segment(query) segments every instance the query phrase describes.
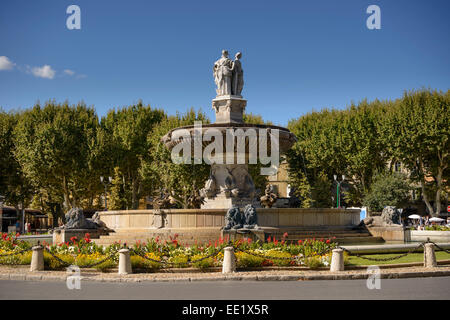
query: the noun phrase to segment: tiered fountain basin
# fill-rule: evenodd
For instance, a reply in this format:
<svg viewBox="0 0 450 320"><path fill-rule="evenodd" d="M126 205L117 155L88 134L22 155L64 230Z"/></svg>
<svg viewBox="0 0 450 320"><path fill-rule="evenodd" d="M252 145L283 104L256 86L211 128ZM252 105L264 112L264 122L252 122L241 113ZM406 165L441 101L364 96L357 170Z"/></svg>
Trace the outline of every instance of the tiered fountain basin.
<svg viewBox="0 0 450 320"><path fill-rule="evenodd" d="M93 241L104 246L119 241L133 244L137 241L145 242L152 238L158 237L163 241L172 239L176 233L180 242L186 244L214 242L224 236L222 229L225 223L224 219L227 209L170 209L152 210L125 210L100 212L100 218L107 226L116 231ZM287 231L289 240L295 240L309 238L326 238L334 236L342 243L350 239L352 243L360 241L369 242L380 240L371 236L368 232L354 228L360 223L360 210L348 209L321 209L281 208L262 208L257 209L259 229L246 232L232 230L231 235L241 234L245 237L250 237L264 241L270 236L281 239L282 235Z"/></svg>
<svg viewBox="0 0 450 320"><path fill-rule="evenodd" d="M221 133L223 141L223 152L232 153L236 154L238 145L235 141L233 150L227 150L227 130L235 131L240 129L244 131L244 133L255 129L258 143L261 138L260 133L265 134L267 143L265 146L269 154L271 151L271 146L270 133L274 130L278 130L279 136L278 148L280 153L284 153L292 147L297 140L294 134L287 129L279 126L270 125L239 123L228 123L224 123L202 124L201 129L201 134L202 138L211 128L217 130ZM191 125L192 126L184 126L173 129L166 134L162 139L168 149L171 150L179 143L183 142L183 139L173 139L173 136L182 136L182 132L189 132L191 143L192 155L194 151L195 136L194 133L195 127ZM248 157L250 139L246 135L245 142L245 152ZM212 141L202 141L202 146L203 148L210 144Z"/></svg>

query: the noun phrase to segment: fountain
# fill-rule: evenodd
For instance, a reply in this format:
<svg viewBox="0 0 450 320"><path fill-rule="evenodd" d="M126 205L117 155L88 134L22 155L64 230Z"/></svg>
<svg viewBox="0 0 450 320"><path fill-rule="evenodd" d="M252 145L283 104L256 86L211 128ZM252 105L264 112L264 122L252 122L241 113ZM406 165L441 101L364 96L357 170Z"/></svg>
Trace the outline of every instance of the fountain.
<svg viewBox="0 0 450 320"><path fill-rule="evenodd" d="M194 125L176 128L167 133L162 139L165 145L172 153L172 158L183 163L200 163L204 161L211 165L210 175L200 193L204 199L201 209L176 209L126 210L100 212L100 218L114 233L96 240L99 244L108 244L120 240L130 242L137 240L145 241L150 238L157 236L161 239L169 239L176 233L180 241L188 244L212 241L231 233L235 236L241 227L255 239L266 240L268 236L280 238L287 231L289 235L289 240L303 239L309 237L327 237L335 235L339 238L352 237L367 241L373 240L370 234L363 234L355 229L359 223L359 210L320 208L274 208L268 199L263 201L265 208L261 207L252 178L248 170L248 164L254 164L258 160L262 165L261 174L268 175L275 174L279 163L279 154L288 151L298 139L286 128L270 125L244 124L243 117L247 102L241 95L244 83L242 66L240 61L241 53L237 53L234 61L228 58L228 52L224 50L221 58L214 63L213 70L217 95L212 101L212 106L215 112L215 123L211 124L194 123ZM239 211L248 213L237 219L243 219L247 215L253 222L249 225L239 221L230 221L230 217L235 217Z"/></svg>

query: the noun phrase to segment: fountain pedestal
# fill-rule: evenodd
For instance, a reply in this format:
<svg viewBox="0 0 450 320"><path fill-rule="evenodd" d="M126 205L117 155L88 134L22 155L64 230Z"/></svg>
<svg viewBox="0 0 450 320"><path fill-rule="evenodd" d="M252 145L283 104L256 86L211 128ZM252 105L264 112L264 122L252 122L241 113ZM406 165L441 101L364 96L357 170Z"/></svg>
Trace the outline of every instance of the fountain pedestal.
<svg viewBox="0 0 450 320"><path fill-rule="evenodd" d="M216 119L215 123L243 123L243 114L247 101L240 96L226 95L228 96L218 96L212 100L212 106L216 113Z"/></svg>

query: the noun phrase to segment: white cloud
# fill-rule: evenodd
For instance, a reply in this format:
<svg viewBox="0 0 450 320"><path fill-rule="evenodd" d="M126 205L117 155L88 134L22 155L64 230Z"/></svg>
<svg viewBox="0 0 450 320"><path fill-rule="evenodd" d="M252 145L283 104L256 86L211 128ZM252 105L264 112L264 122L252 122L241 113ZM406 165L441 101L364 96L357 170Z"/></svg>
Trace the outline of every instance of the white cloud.
<svg viewBox="0 0 450 320"><path fill-rule="evenodd" d="M32 72L34 76L43 78L52 79L53 79L55 75L55 71L49 65L45 65L41 67L36 67L32 68Z"/></svg>
<svg viewBox="0 0 450 320"><path fill-rule="evenodd" d="M14 68L15 64L16 63L11 62L8 57L4 56L0 56L0 70L10 70Z"/></svg>
<svg viewBox="0 0 450 320"><path fill-rule="evenodd" d="M66 74L70 76L73 76L75 73L75 71L69 69L65 69L64 72Z"/></svg>

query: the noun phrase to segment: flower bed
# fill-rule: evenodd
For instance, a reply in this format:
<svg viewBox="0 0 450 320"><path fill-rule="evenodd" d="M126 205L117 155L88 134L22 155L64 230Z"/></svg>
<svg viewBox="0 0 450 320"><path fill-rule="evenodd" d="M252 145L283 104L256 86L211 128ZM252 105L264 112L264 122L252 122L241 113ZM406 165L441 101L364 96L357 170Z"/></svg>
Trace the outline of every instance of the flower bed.
<svg viewBox="0 0 450 320"><path fill-rule="evenodd" d="M231 243L226 239L222 239L206 244L196 244L192 246L184 246L178 240L176 235L168 241L160 241L158 237L150 239L146 242L136 242L130 249L132 268L149 271L155 271L161 268L178 268L193 267L201 269L222 266L223 258L223 247L234 246L237 260L237 267L241 268L275 266L306 266L312 268L328 266L331 259L331 250L337 245L330 239L308 239L304 241L293 242L288 240L288 235L284 234L281 240L269 237L268 241L264 243L247 240L241 240ZM41 243L45 247L44 256L45 269L61 269L69 265L76 265L82 267L90 266L100 262L95 268L104 271L116 267L118 263L118 250L124 246L119 242L106 247L96 245L91 240L88 233L83 239L71 238L69 242L51 245ZM16 235L3 234L0 242L0 264L18 265L31 263L31 245L24 241L18 240ZM18 253L25 250L29 250L19 254L1 256L3 254Z"/></svg>

